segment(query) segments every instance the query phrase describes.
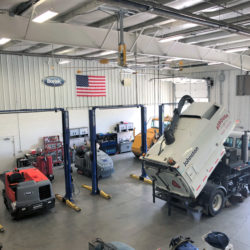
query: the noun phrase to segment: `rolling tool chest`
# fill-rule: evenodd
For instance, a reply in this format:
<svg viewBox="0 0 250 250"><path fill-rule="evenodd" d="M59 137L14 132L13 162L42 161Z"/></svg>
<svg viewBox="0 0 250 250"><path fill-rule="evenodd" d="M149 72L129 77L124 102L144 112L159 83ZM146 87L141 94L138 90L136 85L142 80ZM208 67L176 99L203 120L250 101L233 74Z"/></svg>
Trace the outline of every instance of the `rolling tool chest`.
<svg viewBox="0 0 250 250"><path fill-rule="evenodd" d="M44 142L44 146L45 156L52 156L53 165L59 165L63 163L63 145L58 135L56 136L48 136L43 138Z"/></svg>

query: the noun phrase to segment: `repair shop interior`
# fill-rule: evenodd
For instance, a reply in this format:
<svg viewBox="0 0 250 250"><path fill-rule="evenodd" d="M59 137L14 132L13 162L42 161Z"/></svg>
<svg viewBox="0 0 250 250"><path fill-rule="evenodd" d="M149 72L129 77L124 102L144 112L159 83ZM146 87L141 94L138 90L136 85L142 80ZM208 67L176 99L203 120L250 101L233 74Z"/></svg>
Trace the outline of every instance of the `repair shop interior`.
<svg viewBox="0 0 250 250"><path fill-rule="evenodd" d="M250 1L245 0L47 0L0 0L0 191L0 249L7 250L176 250L250 250L250 242L250 126Z"/></svg>

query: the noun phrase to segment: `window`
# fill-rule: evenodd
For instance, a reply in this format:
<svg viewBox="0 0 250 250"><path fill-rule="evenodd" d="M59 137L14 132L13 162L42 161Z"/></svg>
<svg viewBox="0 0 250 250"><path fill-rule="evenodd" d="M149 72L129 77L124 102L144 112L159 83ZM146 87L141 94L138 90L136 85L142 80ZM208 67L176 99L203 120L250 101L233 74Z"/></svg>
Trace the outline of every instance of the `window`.
<svg viewBox="0 0 250 250"><path fill-rule="evenodd" d="M157 120L153 119L151 124L151 128L159 128L159 120Z"/></svg>
<svg viewBox="0 0 250 250"><path fill-rule="evenodd" d="M236 145L235 145L237 149L241 149L242 143L242 142L241 138L236 138Z"/></svg>
<svg viewBox="0 0 250 250"><path fill-rule="evenodd" d="M233 147L234 138L232 137L228 137L224 143L224 146L229 147Z"/></svg>

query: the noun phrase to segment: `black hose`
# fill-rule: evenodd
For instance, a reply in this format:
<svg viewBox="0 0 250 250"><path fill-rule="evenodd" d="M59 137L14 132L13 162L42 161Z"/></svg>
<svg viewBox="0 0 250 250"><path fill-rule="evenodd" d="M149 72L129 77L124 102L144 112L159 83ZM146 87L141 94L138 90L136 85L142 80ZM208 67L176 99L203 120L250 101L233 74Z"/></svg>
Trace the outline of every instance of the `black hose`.
<svg viewBox="0 0 250 250"><path fill-rule="evenodd" d="M176 127L177 127L180 116L182 109L186 102L191 103L195 102L194 101L192 97L188 95L184 95L180 100L178 104L178 106L174 111L174 115L172 120L171 125L165 128L164 133L165 142L168 146L169 145L175 142L175 137L174 135Z"/></svg>

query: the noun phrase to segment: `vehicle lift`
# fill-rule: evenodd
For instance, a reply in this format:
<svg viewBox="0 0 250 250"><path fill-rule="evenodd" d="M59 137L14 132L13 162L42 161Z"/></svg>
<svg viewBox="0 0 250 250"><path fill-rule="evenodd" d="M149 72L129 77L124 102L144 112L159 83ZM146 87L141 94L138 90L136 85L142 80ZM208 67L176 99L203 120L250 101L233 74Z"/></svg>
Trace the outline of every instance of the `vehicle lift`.
<svg viewBox="0 0 250 250"><path fill-rule="evenodd" d="M96 134L96 109L111 109L134 108L140 108L141 110L141 120L142 142L142 152L144 155L147 151L147 143L146 139L147 127L147 108L143 105L128 105L124 106L122 105L119 105L115 106L95 106L90 109L89 110L89 119L90 135L91 151L93 156L92 165L92 186L90 186L83 184L82 187L87 189L90 190L92 195L100 195L103 197L107 199L111 199L111 195L107 194L103 190L99 189L98 183L97 172L97 162L96 141L97 143ZM142 163L141 176L137 176L133 174L130 175L130 177L143 181L146 183L152 184L152 181L146 178L147 176L144 167L144 163Z"/></svg>
<svg viewBox="0 0 250 250"><path fill-rule="evenodd" d="M71 174L71 166L69 148L69 115L68 111L62 108L54 108L52 109L30 109L8 110L0 110L0 114L26 113L45 112L56 112L60 111L62 114L62 124L64 155L64 163L65 185L65 193L64 197L58 194L55 195L58 200L63 202L68 206L72 208L76 211L80 211L82 210L73 203L72 194L73 185L72 181L73 181Z"/></svg>

